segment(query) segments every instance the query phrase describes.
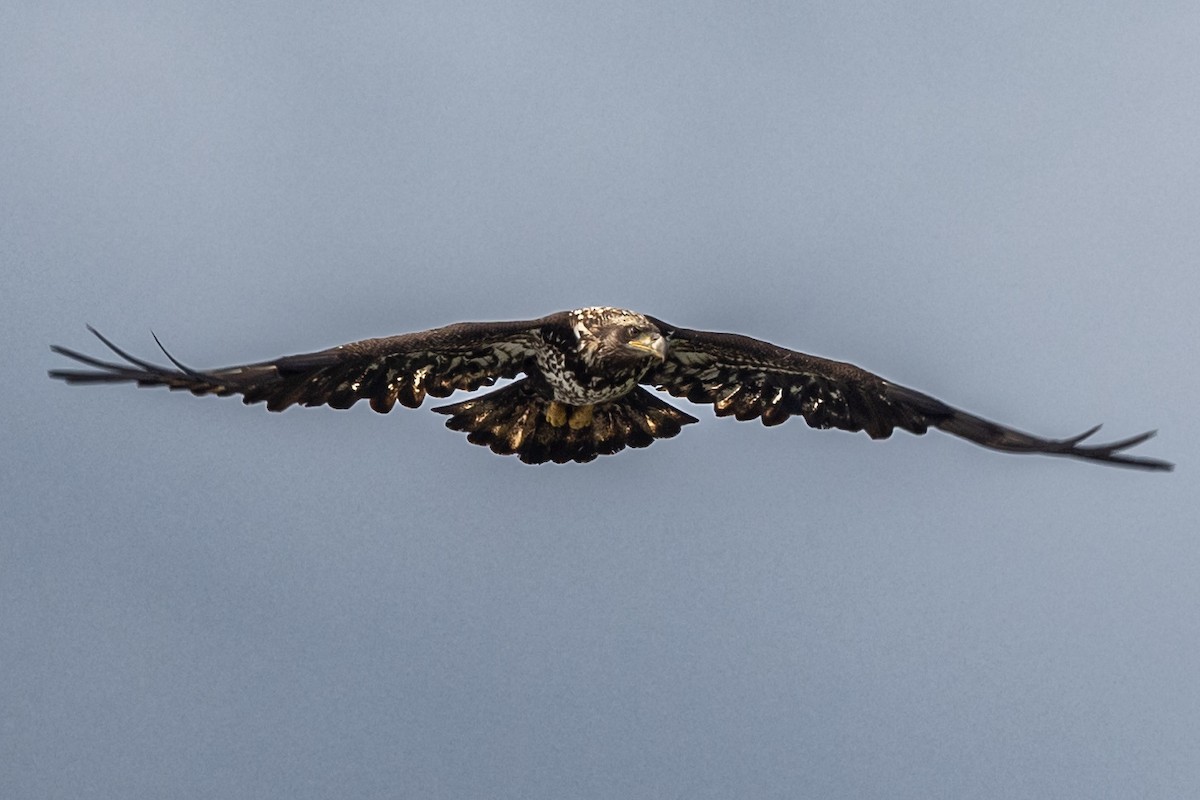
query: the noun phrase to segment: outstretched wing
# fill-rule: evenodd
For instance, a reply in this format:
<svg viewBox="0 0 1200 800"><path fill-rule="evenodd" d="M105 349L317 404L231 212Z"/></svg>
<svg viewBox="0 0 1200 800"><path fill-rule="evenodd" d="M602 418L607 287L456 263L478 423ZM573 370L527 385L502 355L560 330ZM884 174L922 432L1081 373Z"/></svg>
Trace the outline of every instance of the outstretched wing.
<svg viewBox="0 0 1200 800"><path fill-rule="evenodd" d="M389 412L397 401L408 407L418 407L427 395L444 398L456 390L472 390L524 372L533 357L533 345L542 325L555 321L553 316L537 320L487 323L461 323L435 329L389 337L359 341L313 353L287 356L272 360L205 371L191 369L163 351L174 367L159 366L128 354L89 326L90 331L127 363L105 361L56 345L51 350L94 368L86 370L64 369L50 371L50 376L72 383L109 383L134 382L141 386L166 386L172 389L185 389L197 395L242 395L244 403L266 402L268 410L280 411L294 404L348 408L360 399L368 399L372 408L381 413Z"/></svg>
<svg viewBox="0 0 1200 800"><path fill-rule="evenodd" d="M1123 453L1154 435L1152 431L1109 444L1085 445L1081 443L1100 427L1064 440L1042 439L969 414L925 394L895 384L851 364L811 356L745 336L683 329L654 320L670 341L668 360L648 373L642 382L696 403L713 404L716 415L746 420L760 418L765 425L778 425L794 415L802 416L811 427L867 432L873 439L888 438L896 427L920 435L931 426L989 448L1011 452L1061 455L1153 470L1171 470L1172 463Z"/></svg>

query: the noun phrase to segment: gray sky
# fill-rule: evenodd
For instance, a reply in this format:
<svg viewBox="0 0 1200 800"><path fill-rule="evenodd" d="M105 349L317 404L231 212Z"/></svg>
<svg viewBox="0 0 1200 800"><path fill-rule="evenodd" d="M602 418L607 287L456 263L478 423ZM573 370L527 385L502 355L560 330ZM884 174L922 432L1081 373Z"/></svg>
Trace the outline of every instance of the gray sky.
<svg viewBox="0 0 1200 800"><path fill-rule="evenodd" d="M9 798L407 797L1172 798L1200 795L1200 544L1195 474L1200 223L1200 10L1180 3L841 4L811 3L401 4L8 3L0 11L0 330L5 340L0 466L5 528L0 538L0 795ZM220 366L468 319L522 318L593 303L623 304L686 326L737 331L861 365L977 413L1044 435L1069 435L1101 421L1110 437L1161 429L1139 452L1179 462L1169 476L992 453L940 434L888 440L703 417L676 439L585 465L529 467L470 445L431 412L303 409L275 415L228 400L49 382L52 342L100 353L84 322L144 356L155 352L149 329L193 366Z"/></svg>

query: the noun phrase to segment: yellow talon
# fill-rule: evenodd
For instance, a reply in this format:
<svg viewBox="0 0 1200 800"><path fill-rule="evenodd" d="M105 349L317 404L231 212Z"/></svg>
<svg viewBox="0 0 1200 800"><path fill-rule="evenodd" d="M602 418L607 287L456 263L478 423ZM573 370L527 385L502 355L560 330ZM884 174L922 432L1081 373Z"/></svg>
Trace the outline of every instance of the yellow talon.
<svg viewBox="0 0 1200 800"><path fill-rule="evenodd" d="M557 401L551 401L547 407L545 413L546 419L552 427L562 427L567 424L568 418L567 406Z"/></svg>
<svg viewBox="0 0 1200 800"><path fill-rule="evenodd" d="M593 419L593 412L594 406L589 404L581 406L574 407L570 416L569 423L570 429L577 430L591 426Z"/></svg>

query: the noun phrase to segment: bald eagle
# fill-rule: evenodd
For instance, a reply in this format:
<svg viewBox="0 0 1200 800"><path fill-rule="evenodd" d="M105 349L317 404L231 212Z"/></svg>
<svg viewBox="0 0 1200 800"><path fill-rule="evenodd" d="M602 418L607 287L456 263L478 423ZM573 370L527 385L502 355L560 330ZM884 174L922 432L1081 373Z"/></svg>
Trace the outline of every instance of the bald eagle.
<svg viewBox="0 0 1200 800"><path fill-rule="evenodd" d="M896 427L920 435L931 426L991 449L1019 453L1041 453L1151 470L1171 470L1171 463L1124 453L1154 435L1153 431L1108 444L1083 444L1099 427L1060 441L1036 437L963 412L927 395L893 383L853 365L801 353L746 336L685 329L633 311L609 307L587 307L524 321L461 323L419 332L354 342L318 352L205 371L189 368L162 349L174 368L160 366L132 356L89 327L124 363L104 361L57 345L52 350L94 369L54 369L49 376L71 383L131 383L188 390L196 395L241 395L245 404L265 402L269 411L280 411L294 404L344 409L365 398L376 412L387 413L397 404L417 408L427 395L440 398L494 384L497 380L523 377L495 391L432 410L448 415L447 427L466 433L469 441L532 464L582 462L677 435L685 425L699 421L646 390L646 385L698 404L712 404L716 415L777 425L798 414L812 427L866 432L873 439L888 438Z"/></svg>

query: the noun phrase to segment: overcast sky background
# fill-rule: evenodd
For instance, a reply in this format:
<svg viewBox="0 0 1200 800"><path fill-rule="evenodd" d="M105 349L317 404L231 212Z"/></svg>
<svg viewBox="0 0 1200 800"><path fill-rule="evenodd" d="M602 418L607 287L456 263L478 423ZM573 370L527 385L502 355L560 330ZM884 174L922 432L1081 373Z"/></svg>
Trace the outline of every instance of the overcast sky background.
<svg viewBox="0 0 1200 800"><path fill-rule="evenodd" d="M1200 796L1200 502L1197 498L1200 214L1200 8L1186 1L1149 3L429 3L7 3L0 10L0 333L4 337L0 458L0 796L7 798L413 797L1166 798ZM596 303L627 305L688 327L731 330L856 363L967 409L1033 432L1062 437L1102 421L1110 438L1161 429L1139 452L1179 462L1173 475L993 453L940 434L890 439L718 420L705 408L679 438L586 465L530 467L470 445L429 411L287 411L127 387L78 388L48 381L52 342L101 354L84 323L151 357L150 328L181 358L199 368L239 363L462 320L521 318Z"/></svg>

